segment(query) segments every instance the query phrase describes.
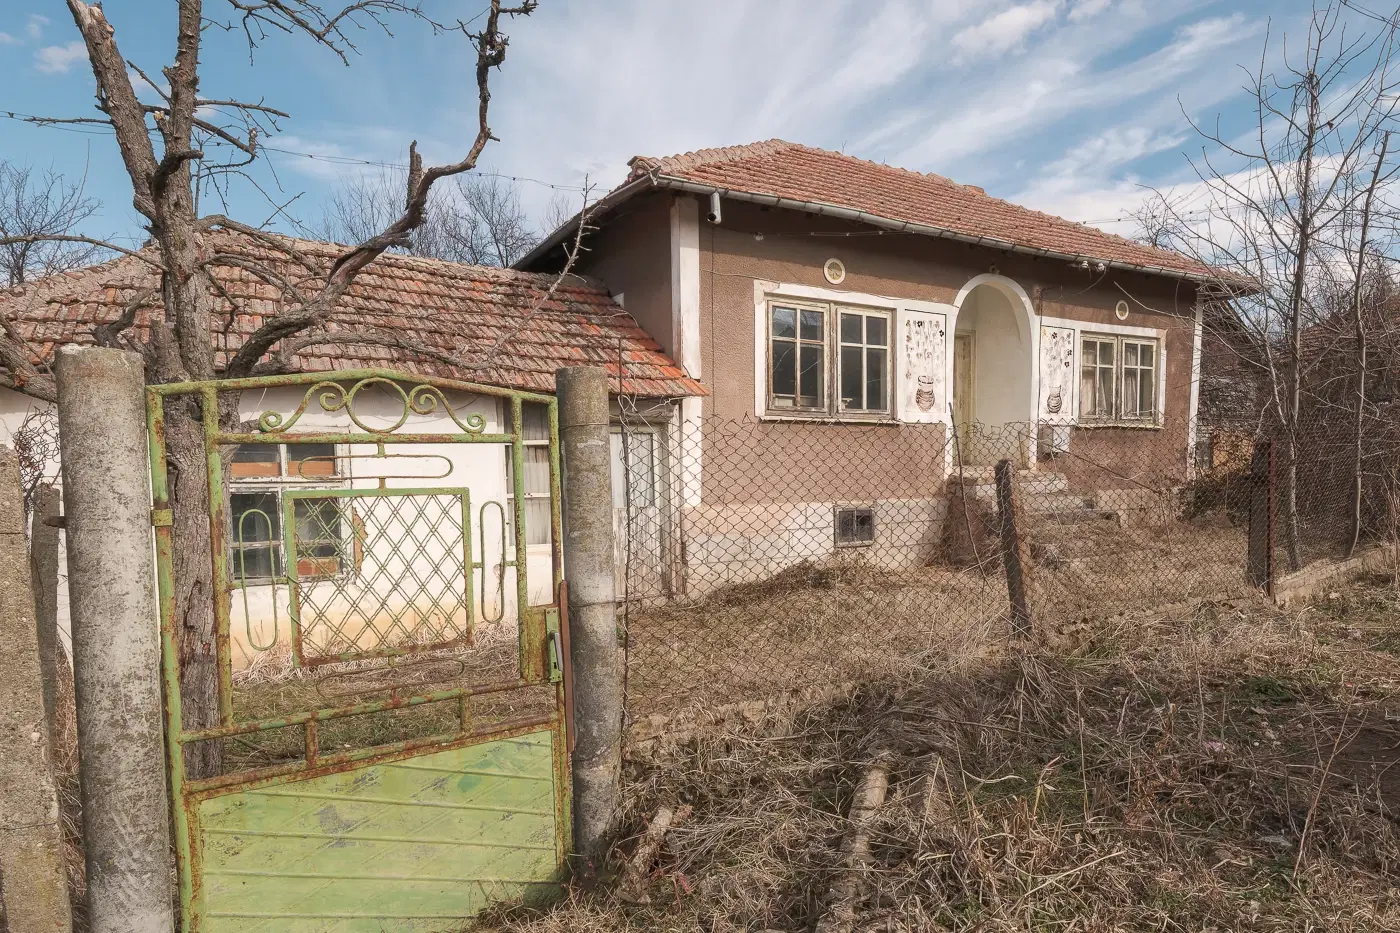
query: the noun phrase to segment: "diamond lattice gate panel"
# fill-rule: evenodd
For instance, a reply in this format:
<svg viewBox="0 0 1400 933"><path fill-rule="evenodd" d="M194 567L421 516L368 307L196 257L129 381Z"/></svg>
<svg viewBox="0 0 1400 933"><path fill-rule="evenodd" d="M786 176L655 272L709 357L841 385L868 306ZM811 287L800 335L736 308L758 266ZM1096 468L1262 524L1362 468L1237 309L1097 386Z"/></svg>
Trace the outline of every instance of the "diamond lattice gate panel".
<svg viewBox="0 0 1400 933"><path fill-rule="evenodd" d="M171 787L174 801L183 931L427 931L454 928L497 901L537 901L557 894L569 841L569 776L562 662L557 411L550 397L384 372L359 372L155 386L148 393ZM168 463L189 463L191 437L208 468L202 495L174 502ZM209 638L190 637L202 622Z"/></svg>

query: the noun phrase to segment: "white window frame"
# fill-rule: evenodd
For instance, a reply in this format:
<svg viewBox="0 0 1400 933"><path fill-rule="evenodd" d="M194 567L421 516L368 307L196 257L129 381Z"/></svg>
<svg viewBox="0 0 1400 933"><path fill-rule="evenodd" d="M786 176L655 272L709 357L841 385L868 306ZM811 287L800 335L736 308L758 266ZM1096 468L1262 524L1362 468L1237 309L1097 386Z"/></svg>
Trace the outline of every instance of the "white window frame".
<svg viewBox="0 0 1400 933"><path fill-rule="evenodd" d="M1044 317L1039 321L1043 325L1072 330L1074 334L1074 351L1071 408L1074 426L1085 429L1108 428L1163 429L1167 394L1167 333L1166 329L1129 325L1096 323L1071 319ZM1115 417L1111 419L1090 419L1080 416L1080 399L1083 345L1084 338L1096 338L1116 339L1114 393ZM1156 372L1155 410L1151 418L1122 418L1117 416L1121 401L1122 381L1121 376L1122 342L1125 338L1130 342L1154 342L1156 347Z"/></svg>
<svg viewBox="0 0 1400 933"><path fill-rule="evenodd" d="M1113 411L1106 417L1085 416L1079 404L1082 399L1076 398L1076 419L1080 426L1120 426L1160 427L1162 420L1161 398L1165 368L1162 364L1161 342L1159 338L1133 335L1117 335L1102 333L1092 328L1084 328L1076 338L1078 391L1082 392L1083 373L1086 367L1084 356L1085 345L1090 342L1111 344L1114 350L1111 372L1110 402ZM1128 346L1150 346L1153 351L1153 410L1146 416L1124 414L1124 395L1126 388L1126 350ZM1134 365L1139 372L1147 371L1140 366ZM1095 362L1095 369L1106 368Z"/></svg>
<svg viewBox="0 0 1400 933"><path fill-rule="evenodd" d="M894 386L895 326L894 313L890 310L835 303L831 306L834 319L828 325L835 337L833 360L830 368L832 380L828 392L837 411L844 415L886 418L894 416ZM878 346L866 342L866 320L877 317L885 322L885 341L882 348L885 354L884 403L883 408L846 408L843 386L844 375L843 350L847 347L858 347L861 351L861 371L862 395L865 387L868 351ZM848 343L841 334L841 317L848 314L861 317L861 343Z"/></svg>
<svg viewBox="0 0 1400 933"><path fill-rule="evenodd" d="M507 443L504 447L505 505L507 516L505 524L507 529L506 542L507 548L512 550L515 546L515 525L513 467L511 444ZM547 539L541 543L529 543L527 538L527 554L550 552L552 545L552 517L546 525ZM548 501L551 497L551 492L547 490L543 492L524 492L526 502L543 500ZM536 440L523 440L521 448L549 448L550 442L547 438ZM508 412L503 404L503 424L509 420ZM528 513L525 519L528 527Z"/></svg>
<svg viewBox="0 0 1400 933"><path fill-rule="evenodd" d="M229 581L231 585L274 586L287 578L287 568L283 565L280 577L275 572L279 563L285 559L284 546L285 529L280 529L284 513L283 493L298 490L337 490L350 488L351 478L348 466L348 446L334 445L334 475L308 477L288 474L287 447L295 440L261 446L275 446L278 450L278 476L230 477L229 484L230 505L229 518ZM232 510L232 496L241 494L270 494L275 497L279 536L269 539L274 576L254 576L242 581L239 572L239 528ZM341 530L343 553L350 554L350 522L343 522ZM340 573L350 570L343 560ZM228 461L232 471L232 453Z"/></svg>
<svg viewBox="0 0 1400 933"><path fill-rule="evenodd" d="M950 321L951 306L944 304L789 283L754 280L754 411L758 419L764 421L847 422L899 424L898 389L900 358L897 337L902 312L907 310L940 314ZM838 310L842 307L867 313L880 312L888 316L887 407L883 412L843 411L839 403L839 386L831 381L839 374L833 362L833 347L839 344L839 334L830 330L839 326L839 316L828 313L826 388L827 404L819 409L773 409L768 404L770 306L774 303L781 305L788 303L830 306ZM946 371L952 363L945 359L945 385L949 377Z"/></svg>

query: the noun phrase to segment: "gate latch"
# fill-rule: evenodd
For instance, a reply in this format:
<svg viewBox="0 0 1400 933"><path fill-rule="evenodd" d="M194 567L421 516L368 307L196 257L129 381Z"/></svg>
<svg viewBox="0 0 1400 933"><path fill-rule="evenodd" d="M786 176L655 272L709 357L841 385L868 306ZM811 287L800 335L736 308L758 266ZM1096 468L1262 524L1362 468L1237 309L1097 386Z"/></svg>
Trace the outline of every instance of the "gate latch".
<svg viewBox="0 0 1400 933"><path fill-rule="evenodd" d="M558 683L562 680L564 659L558 608L550 607L546 611L546 619L548 662L548 679L550 683Z"/></svg>

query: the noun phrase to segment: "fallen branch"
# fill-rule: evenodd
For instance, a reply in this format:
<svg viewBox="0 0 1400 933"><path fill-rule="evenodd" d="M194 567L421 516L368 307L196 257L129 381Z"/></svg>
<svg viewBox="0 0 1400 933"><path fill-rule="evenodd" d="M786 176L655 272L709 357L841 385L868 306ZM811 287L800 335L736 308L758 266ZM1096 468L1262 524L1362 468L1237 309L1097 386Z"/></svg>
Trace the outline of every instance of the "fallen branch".
<svg viewBox="0 0 1400 933"><path fill-rule="evenodd" d="M829 892L826 909L816 927L816 933L849 933L855 922L855 908L861 877L871 862L870 849L871 825L877 812L884 803L889 783L889 773L885 755L881 754L864 774L856 790L849 813L850 831L843 845L842 867Z"/></svg>
<svg viewBox="0 0 1400 933"><path fill-rule="evenodd" d="M675 809L664 806L659 808L649 824L632 857L625 867L618 890L618 897L624 901L636 904L650 904L650 898L646 891L648 876L664 842L666 834L671 828L687 819L692 811L691 805L683 805Z"/></svg>

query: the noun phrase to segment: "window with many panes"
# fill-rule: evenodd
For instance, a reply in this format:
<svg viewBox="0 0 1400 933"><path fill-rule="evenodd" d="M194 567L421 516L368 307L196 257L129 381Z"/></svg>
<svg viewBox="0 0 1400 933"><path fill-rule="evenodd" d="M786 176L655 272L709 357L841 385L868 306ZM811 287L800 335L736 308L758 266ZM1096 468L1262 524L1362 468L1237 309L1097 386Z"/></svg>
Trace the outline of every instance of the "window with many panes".
<svg viewBox="0 0 1400 933"><path fill-rule="evenodd" d="M1082 336L1080 350L1080 377L1079 415L1082 422L1156 422L1160 357L1158 341L1154 339L1089 334Z"/></svg>
<svg viewBox="0 0 1400 933"><path fill-rule="evenodd" d="M841 409L845 411L886 412L889 407L889 320L886 314L842 309L839 315Z"/></svg>
<svg viewBox="0 0 1400 933"><path fill-rule="evenodd" d="M827 334L827 314L826 309L775 305L770 308L769 403L772 409L823 410L827 408L825 385Z"/></svg>
<svg viewBox="0 0 1400 933"><path fill-rule="evenodd" d="M338 485L342 476L334 444L247 444L236 447L230 465L230 538L231 546L230 575L235 585L276 581L287 576L283 533L285 493L293 489ZM302 579L334 575L342 569L347 529L339 499L293 499L292 515L297 546L297 573Z"/></svg>
<svg viewBox="0 0 1400 933"><path fill-rule="evenodd" d="M891 391L891 316L888 312L836 305L802 304L774 301L768 306L767 333L767 410L774 414L791 414L880 416L889 414Z"/></svg>
<svg viewBox="0 0 1400 933"><path fill-rule="evenodd" d="M523 476L526 538L526 546L543 546L551 544L551 492L548 410L544 405L527 404L522 407L522 425L524 468ZM508 512L513 516L514 500L513 463L510 446L505 447L507 503ZM513 522L507 521L508 528L513 528ZM511 531L510 540L515 541Z"/></svg>

